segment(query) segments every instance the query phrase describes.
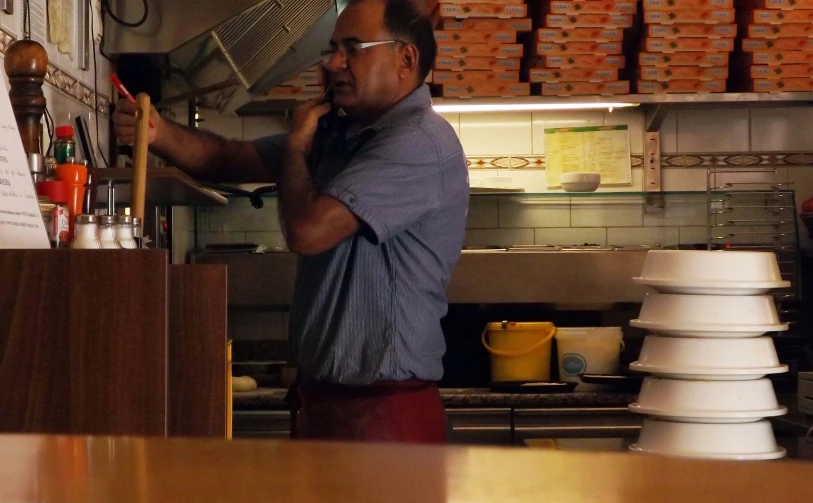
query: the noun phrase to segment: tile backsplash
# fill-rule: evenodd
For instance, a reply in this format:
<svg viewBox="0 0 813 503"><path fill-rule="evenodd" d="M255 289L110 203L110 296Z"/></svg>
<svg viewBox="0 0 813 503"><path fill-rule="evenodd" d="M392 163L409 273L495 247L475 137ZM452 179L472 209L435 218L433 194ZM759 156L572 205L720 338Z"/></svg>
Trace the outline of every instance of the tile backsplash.
<svg viewBox="0 0 813 503"><path fill-rule="evenodd" d="M707 202L704 194L669 194L661 204L647 205L643 196L615 195L586 197L546 194L545 171L541 169L475 169L470 172L470 178L501 176L511 178L511 185L521 187L530 194L519 196L474 195L471 199L466 245L556 244L647 245L667 245L705 243L707 235ZM670 112L661 129L662 153L672 154L812 151L813 143L804 132L813 115L813 108L748 109L682 110ZM619 109L611 112L594 111L444 114L457 133L468 156L516 156L543 155L545 151L542 130L546 128L626 124L630 131L630 150L633 155L643 154L644 110ZM284 247L284 240L276 215L276 198L266 198L264 208L256 211L245 199L233 199L228 208L198 209L198 247L214 242L251 241L271 247ZM205 113L201 127L228 137L252 140L260 136L284 131L286 126L281 118L248 118L220 117ZM707 168L669 167L662 170L663 189L668 192L705 191L707 184ZM797 204L813 194L813 167L799 166L778 169L775 174L754 174L755 180L769 176L773 182L796 182ZM629 186L601 189L616 192L641 192L643 185L641 168L633 168L633 183ZM737 236L736 241L750 242L752 237ZM807 244L806 232L802 231L802 245Z"/></svg>

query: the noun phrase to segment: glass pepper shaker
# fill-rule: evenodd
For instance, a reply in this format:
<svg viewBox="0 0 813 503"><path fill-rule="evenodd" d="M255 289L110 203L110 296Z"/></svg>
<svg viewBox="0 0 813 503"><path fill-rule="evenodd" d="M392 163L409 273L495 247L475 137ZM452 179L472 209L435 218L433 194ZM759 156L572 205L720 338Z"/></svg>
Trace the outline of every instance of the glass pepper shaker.
<svg viewBox="0 0 813 503"><path fill-rule="evenodd" d="M133 230L133 217L126 215L118 215L116 218L116 238L122 248L127 249L136 249L138 246L135 240Z"/></svg>
<svg viewBox="0 0 813 503"><path fill-rule="evenodd" d="M98 234L102 249L120 249L121 247L116 238L116 215L103 215L98 217L99 223Z"/></svg>
<svg viewBox="0 0 813 503"><path fill-rule="evenodd" d="M69 248L76 249L101 249L102 247L97 234L97 218L95 215L81 214L76 217L74 237Z"/></svg>
<svg viewBox="0 0 813 503"><path fill-rule="evenodd" d="M142 219L138 217L133 217L133 233L134 239L136 242L138 250L139 249L143 248L143 226Z"/></svg>

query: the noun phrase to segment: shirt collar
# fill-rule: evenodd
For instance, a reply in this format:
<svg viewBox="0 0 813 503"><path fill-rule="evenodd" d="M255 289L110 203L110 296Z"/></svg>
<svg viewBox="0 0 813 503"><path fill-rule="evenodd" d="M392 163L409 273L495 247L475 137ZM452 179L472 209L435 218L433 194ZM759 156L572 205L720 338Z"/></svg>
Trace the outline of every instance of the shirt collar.
<svg viewBox="0 0 813 503"><path fill-rule="evenodd" d="M429 86L424 83L388 110L372 123L370 126L363 128L355 124L351 126L347 132L347 137L355 136L365 129L371 129L376 132L378 132L409 111L420 109L431 105L432 101Z"/></svg>

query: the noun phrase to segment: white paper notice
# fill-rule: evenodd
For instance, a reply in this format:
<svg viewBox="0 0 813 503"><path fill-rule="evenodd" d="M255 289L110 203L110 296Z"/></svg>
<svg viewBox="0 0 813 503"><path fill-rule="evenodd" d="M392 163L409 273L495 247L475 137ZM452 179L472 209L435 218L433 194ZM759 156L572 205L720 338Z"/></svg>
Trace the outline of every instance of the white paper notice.
<svg viewBox="0 0 813 503"><path fill-rule="evenodd" d="M0 158L0 249L33 249L50 247L45 227L40 212L37 197L27 163L26 157L11 106L8 92L5 86L0 86Z"/></svg>
<svg viewBox="0 0 813 503"><path fill-rule="evenodd" d="M47 27L47 0L29 0L30 32L31 39L46 47ZM24 33L25 27L24 25L19 33ZM24 16L21 16L21 23L25 22Z"/></svg>

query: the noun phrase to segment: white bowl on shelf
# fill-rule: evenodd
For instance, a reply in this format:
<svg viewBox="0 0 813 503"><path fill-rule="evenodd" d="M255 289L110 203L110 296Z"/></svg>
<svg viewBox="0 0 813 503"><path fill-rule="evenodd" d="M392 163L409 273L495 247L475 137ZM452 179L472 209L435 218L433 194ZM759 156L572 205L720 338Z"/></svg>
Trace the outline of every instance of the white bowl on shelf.
<svg viewBox="0 0 813 503"><path fill-rule="evenodd" d="M630 365L631 370L668 378L694 380L743 380L758 379L770 374L787 372L788 367L779 363L773 342L770 337L741 338L683 338L656 336L650 336L645 338L638 360Z"/></svg>
<svg viewBox="0 0 813 503"><path fill-rule="evenodd" d="M680 423L647 418L644 422L637 444L630 446L630 451L680 457L728 460L767 460L783 458L786 454L786 450L777 446L770 422L765 420L755 422L732 424Z"/></svg>
<svg viewBox="0 0 813 503"><path fill-rule="evenodd" d="M653 250L648 252L644 268L640 277L634 278L634 282L648 286L662 293L696 294L707 295L760 295L773 289L790 287L790 282L782 280L776 257L772 252L678 250Z"/></svg>
<svg viewBox="0 0 813 503"><path fill-rule="evenodd" d="M731 423L754 422L765 418L787 414L787 408L779 405L771 383L767 378L747 381L696 381L663 379L649 376L644 381L636 403L629 405L630 411L676 422Z"/></svg>
<svg viewBox="0 0 813 503"><path fill-rule="evenodd" d="M576 172L574 173L562 173L560 176L560 183L564 191L569 192L594 192L599 188L601 180L601 175L598 173Z"/></svg>
<svg viewBox="0 0 813 503"><path fill-rule="evenodd" d="M788 325L780 322L774 300L771 296L707 296L660 294L647 294L638 319L630 321L631 326L648 330L656 335L691 337L757 337L769 332L788 330Z"/></svg>

